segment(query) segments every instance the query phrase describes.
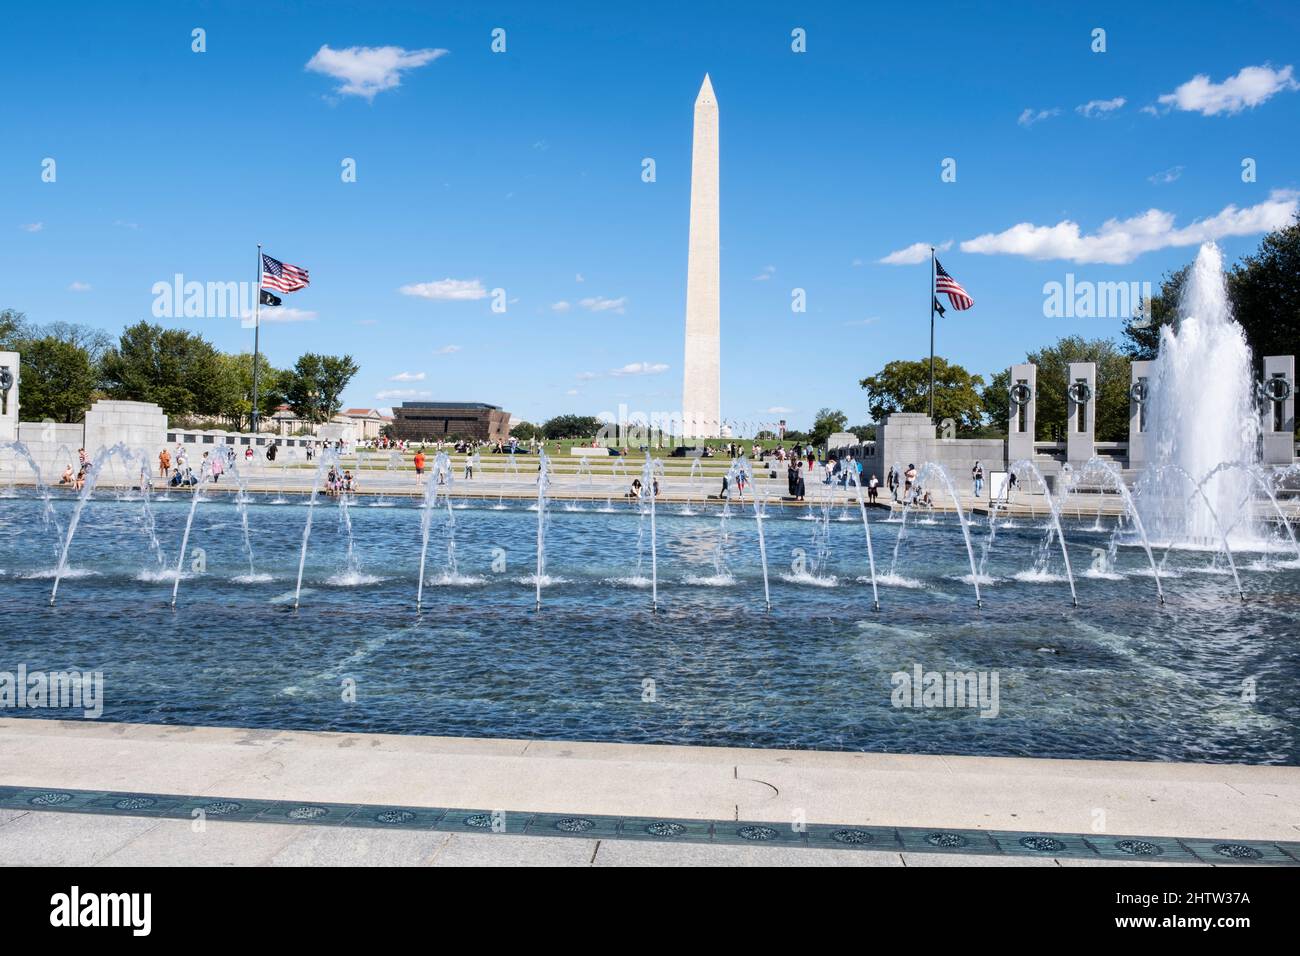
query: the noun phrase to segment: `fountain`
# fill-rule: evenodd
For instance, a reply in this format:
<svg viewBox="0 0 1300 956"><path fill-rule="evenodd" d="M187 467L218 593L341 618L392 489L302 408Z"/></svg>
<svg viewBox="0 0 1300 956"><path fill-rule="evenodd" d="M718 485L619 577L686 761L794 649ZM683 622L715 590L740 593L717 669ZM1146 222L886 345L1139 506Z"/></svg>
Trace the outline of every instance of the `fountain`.
<svg viewBox="0 0 1300 956"><path fill-rule="evenodd" d="M422 607L422 595L425 578L426 559L432 519L436 510L441 487L447 490L442 496L446 503L448 536L445 581L455 583L458 573L455 538L455 518L452 501L453 466L447 452L439 452L435 457L424 491L421 518L421 550L417 591L417 611Z"/></svg>
<svg viewBox="0 0 1300 956"><path fill-rule="evenodd" d="M196 509L198 504L203 497L202 492L203 482L211 478L211 465L209 461L205 460L200 463L199 473L197 483L191 486L191 501L179 550L171 600L171 607L176 607L179 585L181 579L183 563L187 553L189 539Z"/></svg>
<svg viewBox="0 0 1300 956"><path fill-rule="evenodd" d="M1153 456L1137 505L1151 540L1198 546L1221 544L1220 528L1235 527L1243 539L1256 543L1260 536L1257 525L1245 511L1251 503L1236 492L1228 476L1215 470L1223 462L1255 462L1259 420L1255 405L1251 353L1242 329L1232 318L1220 250L1213 242L1202 245L1184 283L1176 324L1162 329L1158 355L1151 370L1151 396L1147 405L1149 430L1153 438ZM1175 464L1186 476L1205 476L1202 492L1189 502L1180 474L1164 467ZM1194 488L1202 482L1189 478Z"/></svg>
<svg viewBox="0 0 1300 956"><path fill-rule="evenodd" d="M880 607L873 547L867 513L867 509L862 496L861 485L855 473L852 477L853 486L856 490L857 501L862 520L868 555L870 579L873 593L873 608L879 612ZM833 484L828 484L829 487L833 488Z"/></svg>
<svg viewBox="0 0 1300 956"><path fill-rule="evenodd" d="M541 592L545 570L545 558L544 537L546 506L546 496L549 485L549 463L544 446L539 449L539 461L537 483L537 506L536 559L535 588L535 609L541 611Z"/></svg>
<svg viewBox="0 0 1300 956"><path fill-rule="evenodd" d="M321 479L325 472L326 468L337 461L337 453L328 446L322 452L313 479L312 487L307 504L308 509L303 531L293 606L295 610L299 607L302 589L302 583L315 506Z"/></svg>

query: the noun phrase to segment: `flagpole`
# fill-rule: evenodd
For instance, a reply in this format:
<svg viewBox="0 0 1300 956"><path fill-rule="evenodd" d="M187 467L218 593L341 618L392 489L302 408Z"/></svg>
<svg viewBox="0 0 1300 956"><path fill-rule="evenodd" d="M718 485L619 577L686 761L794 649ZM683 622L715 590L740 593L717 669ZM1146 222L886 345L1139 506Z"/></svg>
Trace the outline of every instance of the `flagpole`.
<svg viewBox="0 0 1300 956"><path fill-rule="evenodd" d="M930 302L930 370L929 393L929 415L933 424L934 414L935 350L934 346L935 340L935 320L934 316L935 294L935 249L931 246L931 261Z"/></svg>
<svg viewBox="0 0 1300 956"><path fill-rule="evenodd" d="M252 433L257 435L257 356L259 356L259 335L261 327L261 244L257 244L257 284L252 291ZM933 325L935 321L931 315L931 338L933 338Z"/></svg>

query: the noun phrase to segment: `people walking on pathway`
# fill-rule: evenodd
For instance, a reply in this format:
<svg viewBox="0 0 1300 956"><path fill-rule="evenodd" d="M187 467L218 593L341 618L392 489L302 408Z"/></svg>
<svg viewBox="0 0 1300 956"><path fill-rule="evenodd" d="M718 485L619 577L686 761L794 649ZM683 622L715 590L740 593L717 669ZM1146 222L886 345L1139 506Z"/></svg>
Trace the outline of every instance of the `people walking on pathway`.
<svg viewBox="0 0 1300 956"><path fill-rule="evenodd" d="M171 455L165 447L159 454L159 475L164 478L168 477L171 465Z"/></svg>
<svg viewBox="0 0 1300 956"><path fill-rule="evenodd" d="M873 473L868 482L868 501L873 504L877 503L878 495L879 480L877 475Z"/></svg>

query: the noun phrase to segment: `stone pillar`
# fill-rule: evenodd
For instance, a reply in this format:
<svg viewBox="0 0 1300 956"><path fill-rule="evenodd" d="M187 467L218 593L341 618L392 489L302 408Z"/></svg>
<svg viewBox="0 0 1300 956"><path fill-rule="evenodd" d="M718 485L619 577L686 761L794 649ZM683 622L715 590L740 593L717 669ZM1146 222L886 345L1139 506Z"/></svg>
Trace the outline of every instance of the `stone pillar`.
<svg viewBox="0 0 1300 956"><path fill-rule="evenodd" d="M124 444L133 454L143 455L152 469L154 460L167 443L167 417L156 404L142 402L102 400L95 403L85 414L84 446L88 455L93 457L119 443Z"/></svg>
<svg viewBox="0 0 1300 956"><path fill-rule="evenodd" d="M1148 459L1147 436L1149 402L1151 398L1151 384L1150 380L1152 361L1132 361L1131 366L1131 381L1129 395L1128 468L1137 469L1144 467Z"/></svg>
<svg viewBox="0 0 1300 956"><path fill-rule="evenodd" d="M1012 366L1010 370L1010 403L1008 427L1007 460L1009 464L1022 459L1033 460L1036 434L1036 365L1025 363Z"/></svg>
<svg viewBox="0 0 1300 956"><path fill-rule="evenodd" d="M15 441L18 436L19 408L19 353L0 350L0 441Z"/></svg>
<svg viewBox="0 0 1300 956"><path fill-rule="evenodd" d="M934 427L929 415L917 413L892 413L877 430L878 465L882 470L879 476L883 484L886 472L897 462L904 471L909 464L914 464L919 468L925 461L936 460L935 449L936 440Z"/></svg>
<svg viewBox="0 0 1300 956"><path fill-rule="evenodd" d="M1289 465L1295 460L1295 391L1296 381L1294 356L1268 356L1263 359L1263 371L1264 411L1262 434L1264 463L1272 465Z"/></svg>
<svg viewBox="0 0 1300 956"><path fill-rule="evenodd" d="M1067 391L1067 420L1066 424L1067 444L1067 460L1076 470L1093 457L1095 450L1096 364L1091 362L1069 363Z"/></svg>

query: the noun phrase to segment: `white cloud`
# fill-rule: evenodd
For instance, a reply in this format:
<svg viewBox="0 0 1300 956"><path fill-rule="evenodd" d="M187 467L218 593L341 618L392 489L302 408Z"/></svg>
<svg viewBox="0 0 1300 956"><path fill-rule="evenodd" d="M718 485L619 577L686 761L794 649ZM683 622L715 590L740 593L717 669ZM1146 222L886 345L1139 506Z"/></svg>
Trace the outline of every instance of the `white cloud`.
<svg viewBox="0 0 1300 956"><path fill-rule="evenodd" d="M357 324L363 326L373 326L378 324L378 320L374 319L363 319L357 321Z"/></svg>
<svg viewBox="0 0 1300 956"><path fill-rule="evenodd" d="M113 225L117 227L133 230L138 230L140 227L138 223L121 220L120 219L114 221Z"/></svg>
<svg viewBox="0 0 1300 956"><path fill-rule="evenodd" d="M422 372L409 372L403 371L390 377L388 381L395 382L410 382L423 381L426 377L426 373Z"/></svg>
<svg viewBox="0 0 1300 956"><path fill-rule="evenodd" d="M864 264L864 260L860 258L854 258L851 263L851 266L855 268L860 267Z"/></svg>
<svg viewBox="0 0 1300 956"><path fill-rule="evenodd" d="M461 351L461 347L457 345L444 345L434 350L434 355L447 355L456 353Z"/></svg>
<svg viewBox="0 0 1300 956"><path fill-rule="evenodd" d="M766 414L788 414L793 412L793 409L782 406L773 406L766 409Z"/></svg>
<svg viewBox="0 0 1300 956"><path fill-rule="evenodd" d="M1015 255L1037 260L1062 259L1078 263L1127 264L1143 253L1166 248L1195 245L1229 236L1253 235L1281 228L1291 221L1300 205L1300 192L1276 189L1266 201L1245 208L1229 205L1217 214L1181 228L1174 228L1174 214L1154 208L1125 220L1109 219L1093 234L1083 234L1078 224L1067 219L1051 227L1020 223L1000 233L989 233L961 243L963 253Z"/></svg>
<svg viewBox="0 0 1300 956"><path fill-rule="evenodd" d="M375 396L377 400L406 399L425 397L430 397L432 393L429 391L423 391L411 389L392 389L378 391Z"/></svg>
<svg viewBox="0 0 1300 956"><path fill-rule="evenodd" d="M1180 178L1181 174L1185 167L1181 165L1178 165L1156 173L1149 177L1147 181L1157 184L1166 184L1171 183Z"/></svg>
<svg viewBox="0 0 1300 956"><path fill-rule="evenodd" d="M1017 121L1020 126L1028 127L1042 121L1059 115L1061 111L1059 108L1054 108L1035 111L1031 108L1026 108L1020 115Z"/></svg>
<svg viewBox="0 0 1300 956"><path fill-rule="evenodd" d="M1077 107L1075 111L1087 118L1103 117L1107 114L1123 107L1127 101L1125 97L1116 97L1109 100L1092 100Z"/></svg>
<svg viewBox="0 0 1300 956"><path fill-rule="evenodd" d="M909 265L929 261L931 245L924 242L918 242L891 253L878 261L882 264L899 265ZM952 245L952 240L947 240L935 246L937 251L947 251Z"/></svg>
<svg viewBox="0 0 1300 956"><path fill-rule="evenodd" d="M92 288L90 284L82 281L74 281L68 286L69 291L78 292L86 292L91 291Z"/></svg>
<svg viewBox="0 0 1300 956"><path fill-rule="evenodd" d="M568 396L575 396L579 394L579 390L575 388L570 388L564 393Z"/></svg>
<svg viewBox="0 0 1300 956"><path fill-rule="evenodd" d="M290 323L315 320L319 314L315 311L303 310L286 306L263 307L260 311L259 321L269 323Z"/></svg>
<svg viewBox="0 0 1300 956"><path fill-rule="evenodd" d="M611 376L617 377L660 374L668 370L669 365L661 363L655 363L638 362L629 364L609 372Z"/></svg>
<svg viewBox="0 0 1300 956"><path fill-rule="evenodd" d="M877 317L869 317L853 320L849 320L843 323L845 326L867 326L877 324L880 318Z"/></svg>
<svg viewBox="0 0 1300 956"><path fill-rule="evenodd" d="M766 265L759 274L753 277L753 281L766 281L771 279L776 270L775 266L771 265Z"/></svg>
<svg viewBox="0 0 1300 956"><path fill-rule="evenodd" d="M437 281L404 285L399 290L402 294L436 300L453 301L478 300L486 297L488 293L479 279L463 280L446 278Z"/></svg>
<svg viewBox="0 0 1300 956"><path fill-rule="evenodd" d="M1247 67L1220 83L1213 83L1207 74L1199 74L1179 86L1171 93L1160 95L1157 102L1168 108L1196 112L1209 116L1221 113L1234 114L1248 108L1254 108L1280 92L1300 89L1300 85L1293 77L1293 67L1288 65L1279 71L1265 65Z"/></svg>
<svg viewBox="0 0 1300 956"><path fill-rule="evenodd" d="M613 299L598 296L581 299L578 304L585 309L593 312L612 311L619 314L623 314L625 310L626 296Z"/></svg>
<svg viewBox="0 0 1300 956"><path fill-rule="evenodd" d="M29 233L36 233L43 230L43 222L33 222L35 223L22 224L19 228Z"/></svg>
<svg viewBox="0 0 1300 956"><path fill-rule="evenodd" d="M580 273L575 274L575 282L580 283L585 282L584 276Z"/></svg>
<svg viewBox="0 0 1300 956"><path fill-rule="evenodd" d="M570 311L572 305L567 301L562 300L556 302L551 305L551 310L560 313L564 313Z"/></svg>
<svg viewBox="0 0 1300 956"><path fill-rule="evenodd" d="M352 47L336 50L324 44L305 66L307 70L324 74L342 81L337 90L339 94L359 96L371 101L377 93L399 86L402 72L423 66L448 53L446 49L425 49L409 51L397 46L371 47Z"/></svg>

